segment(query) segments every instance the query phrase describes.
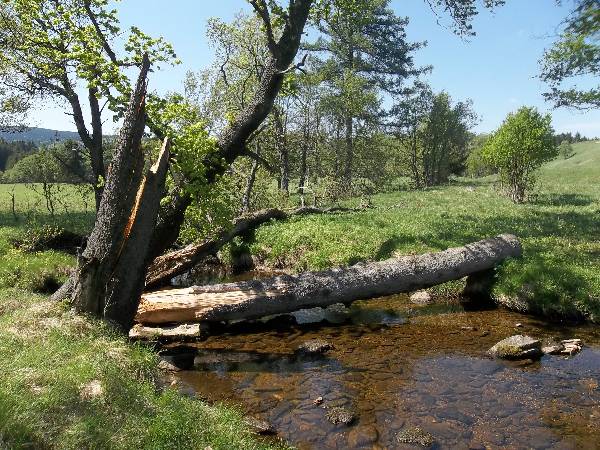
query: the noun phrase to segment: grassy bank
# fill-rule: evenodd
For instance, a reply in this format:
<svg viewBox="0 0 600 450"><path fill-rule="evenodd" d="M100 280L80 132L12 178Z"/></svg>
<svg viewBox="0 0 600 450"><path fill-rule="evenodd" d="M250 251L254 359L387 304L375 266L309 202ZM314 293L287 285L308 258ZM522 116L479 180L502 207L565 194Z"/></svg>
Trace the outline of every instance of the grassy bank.
<svg viewBox="0 0 600 450"><path fill-rule="evenodd" d="M38 238L41 229L51 234L57 225L84 234L91 226L93 215L73 192L68 198L68 204L52 218L45 212L43 202L24 186L15 186L17 221L13 217L10 206L10 192L14 187L0 184L0 449L39 448L74 449L90 448L107 449L167 449L176 448L251 449L270 448L268 444L259 442L248 430L239 411L220 405L211 405L181 395L175 388L159 389L157 383L157 356L151 349L132 344L103 324L73 315L65 305L50 302L45 292L64 279L75 262L74 256L59 251L47 250L32 253L15 248L15 240L27 243Z"/></svg>
<svg viewBox="0 0 600 450"><path fill-rule="evenodd" d="M462 179L449 185L420 192L408 191L374 196L374 209L358 213L335 215L305 216L282 223L274 223L258 230L250 250L271 266L292 268L296 270L319 269L366 260L380 260L396 255L441 250L502 233L513 233L521 238L524 246L524 259L509 262L501 268L496 289L497 297L519 299L519 305L550 316L565 317L585 317L600 322L600 144L590 142L575 145L575 155L567 160L554 160L543 167L535 194L528 204L514 205L495 189L493 178L475 180ZM451 290L459 287L456 283L446 288Z"/></svg>
<svg viewBox="0 0 600 450"><path fill-rule="evenodd" d="M209 445L214 449L256 449L269 447L258 443L246 429L239 412L223 406L210 406L200 401L182 396L174 389L158 390L155 383L157 359L150 349L131 344L102 324L75 316L61 305L49 301L44 297L6 289L0 291L0 416L0 448L55 448L66 449L99 448L130 449L134 448L155 449L184 448L203 449Z"/></svg>
<svg viewBox="0 0 600 450"><path fill-rule="evenodd" d="M60 227L82 235L86 234L93 223L94 214L89 208L90 203L83 200L76 190L70 186L62 187L61 206L56 211L55 216L51 217L46 209L43 197L24 185L10 185L0 184L0 289L13 288L40 293L49 293L52 288L65 279L70 269L75 263L74 256L57 251L24 252L15 247L15 241L19 240L26 243L38 239L40 232L50 233ZM13 193L14 193L16 218L11 207Z"/></svg>

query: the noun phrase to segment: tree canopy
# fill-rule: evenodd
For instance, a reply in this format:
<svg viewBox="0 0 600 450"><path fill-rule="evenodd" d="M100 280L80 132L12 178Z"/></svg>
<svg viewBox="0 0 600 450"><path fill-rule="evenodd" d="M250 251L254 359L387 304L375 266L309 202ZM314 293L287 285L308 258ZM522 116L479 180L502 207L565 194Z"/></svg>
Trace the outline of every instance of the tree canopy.
<svg viewBox="0 0 600 450"><path fill-rule="evenodd" d="M562 23L562 31L559 39L551 48L546 51L541 62L541 73L540 78L547 83L549 90L544 94L545 98L557 107L565 106L580 109L600 108L600 86L597 82L600 71L600 8L597 0L576 0L576 7Z"/></svg>
<svg viewBox="0 0 600 450"><path fill-rule="evenodd" d="M99 205L105 173L103 139L103 114L106 108L118 119L121 115L129 97L130 86L126 72L128 68L139 66L143 55L147 54L153 63L176 62L176 56L171 46L161 38L155 39L144 33L138 27L131 27L127 34L121 30L116 10L109 8L109 0L15 0L0 3L0 45L3 50L0 56L0 95L6 91L0 115L14 117L15 111L24 115L29 107L41 99L51 99L59 103L66 103L81 140L88 151L94 176L93 183L96 194L96 204ZM85 104L80 95L80 88L87 93L88 111L91 118L91 127L86 123Z"/></svg>

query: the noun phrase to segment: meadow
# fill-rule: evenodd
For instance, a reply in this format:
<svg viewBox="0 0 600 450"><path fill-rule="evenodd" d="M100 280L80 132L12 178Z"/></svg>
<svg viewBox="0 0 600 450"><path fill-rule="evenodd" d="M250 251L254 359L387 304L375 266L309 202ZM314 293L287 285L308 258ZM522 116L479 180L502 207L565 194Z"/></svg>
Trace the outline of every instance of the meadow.
<svg viewBox="0 0 600 450"><path fill-rule="evenodd" d="M27 245L61 233L64 228L79 234L87 232L93 224L93 213L72 187L64 186L65 206L52 219L46 211L42 199L24 185L0 185L0 380L0 449L41 448L72 449L90 448L117 449L143 448L152 449L182 448L245 449L281 448L277 442L259 442L245 424L242 412L230 406L212 405L180 394L177 388L163 387L158 383L158 358L152 347L131 343L104 323L74 315L67 304L51 302L47 295L67 277L76 260L74 255L52 250L32 252L15 248L15 242ZM17 220L13 217L11 209L11 193L14 189Z"/></svg>
<svg viewBox="0 0 600 450"><path fill-rule="evenodd" d="M250 248L267 266L292 269L296 271L320 269L368 260L379 260L402 254L412 254L441 250L503 233L513 233L521 239L524 247L524 258L506 263L499 269L495 292L496 296L518 308L555 318L600 320L600 142L587 142L574 145L575 154L571 158L551 161L542 167L537 186L528 203L516 205L502 195L494 177L476 179L458 178L448 185L419 191L402 191L373 196L373 209L349 214L305 216L260 227ZM440 287L442 293L451 294L460 289L460 282Z"/></svg>
<svg viewBox="0 0 600 450"><path fill-rule="evenodd" d="M0 379L0 448L205 448L269 448L280 444L259 441L246 429L241 412L224 405L210 405L181 395L176 389L157 388L157 357L151 348L131 343L100 322L75 316L66 304L49 302L48 294L65 279L75 263L75 255L53 250L27 251L27 245L60 234L65 229L83 236L93 224L93 212L73 188L64 186L65 206L50 217L41 199L24 185L0 185ZM398 255L440 250L502 233L514 233L522 239L525 257L500 266L495 291L497 297L511 300L515 306L558 319L600 319L600 143L577 143L573 157L555 160L542 167L538 187L527 204L515 205L500 193L494 177L479 179L454 179L449 185L420 191L404 191L375 195L372 208L356 213L305 216L267 225L258 229L248 248L269 267L299 271L351 264L358 261L383 259ZM450 283L435 290L438 295L455 295L462 283ZM15 193L16 219L12 213L11 192Z"/></svg>

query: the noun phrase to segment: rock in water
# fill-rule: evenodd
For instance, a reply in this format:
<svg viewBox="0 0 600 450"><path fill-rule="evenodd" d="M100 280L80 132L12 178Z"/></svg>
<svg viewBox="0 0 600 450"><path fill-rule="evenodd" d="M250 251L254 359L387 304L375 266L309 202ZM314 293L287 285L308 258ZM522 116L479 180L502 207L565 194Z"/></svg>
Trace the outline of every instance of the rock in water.
<svg viewBox="0 0 600 450"><path fill-rule="evenodd" d="M373 426L366 425L368 426L359 426L352 429L348 434L348 446L351 448L372 448L373 444L377 441L379 435L377 429Z"/></svg>
<svg viewBox="0 0 600 450"><path fill-rule="evenodd" d="M521 359L535 359L541 357L543 354L541 348L541 341L524 335L515 335L498 342L487 352L492 356L497 358L518 360Z"/></svg>
<svg viewBox="0 0 600 450"><path fill-rule="evenodd" d="M332 344L326 341L319 339L313 339L307 341L303 343L298 347L298 351L302 353L311 354L322 354L334 348Z"/></svg>
<svg viewBox="0 0 600 450"><path fill-rule="evenodd" d="M544 344L542 348L542 352L545 354L556 355L554 354L559 354L563 351L565 347L562 343L553 338L544 342Z"/></svg>
<svg viewBox="0 0 600 450"><path fill-rule="evenodd" d="M270 423L266 421L252 416L249 416L244 419L244 421L256 434L263 435L269 435L276 434L276 431Z"/></svg>
<svg viewBox="0 0 600 450"><path fill-rule="evenodd" d="M560 342L564 346L560 354L571 355L578 353L582 350L583 343L582 343L581 339L567 339Z"/></svg>
<svg viewBox="0 0 600 450"><path fill-rule="evenodd" d="M432 297L430 293L426 291L418 291L411 294L410 299L411 302L418 305L427 305L432 303Z"/></svg>
<svg viewBox="0 0 600 450"><path fill-rule="evenodd" d="M425 431L418 427L410 427L412 428L407 428L398 433L397 437L397 441L401 443L417 445L428 448L432 447L435 442L434 437L429 433Z"/></svg>
<svg viewBox="0 0 600 450"><path fill-rule="evenodd" d="M170 361L166 359L161 359L158 364L158 369L162 371L173 372L177 372L182 370L182 369L174 364Z"/></svg>
<svg viewBox="0 0 600 450"><path fill-rule="evenodd" d="M350 425L356 418L354 413L345 408L341 407L333 407L328 410L326 416L329 421L334 424L339 424Z"/></svg>

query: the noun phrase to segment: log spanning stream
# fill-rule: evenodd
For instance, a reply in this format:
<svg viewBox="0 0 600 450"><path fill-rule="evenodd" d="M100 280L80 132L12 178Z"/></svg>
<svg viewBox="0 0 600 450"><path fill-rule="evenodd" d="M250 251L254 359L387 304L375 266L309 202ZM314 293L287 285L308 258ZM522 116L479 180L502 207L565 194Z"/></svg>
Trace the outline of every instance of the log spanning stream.
<svg viewBox="0 0 600 450"><path fill-rule="evenodd" d="M401 434L417 426L433 439L437 448L450 449L484 448L597 449L600 443L600 328L592 326L560 326L501 309L467 312L450 301L426 305L414 305L405 294L358 302L347 308L339 305L296 312L293 320L280 317L267 323L239 324L205 340L193 343L173 343L163 348L162 354L188 358L189 369L165 375L165 382L208 401L221 401L240 406L249 416L268 421L274 428L278 436L300 449L369 448L379 449L418 448L398 441ZM489 359L485 354L493 344L513 334L525 334L541 338L581 338L585 344L582 352L570 357L545 355L540 361L513 362ZM320 356L301 354L296 349L306 341L319 338L335 347ZM356 417L350 425L332 424L327 415L337 406L349 411Z"/></svg>
<svg viewBox="0 0 600 450"><path fill-rule="evenodd" d="M414 291L467 277L466 296L473 296L473 291L479 292L495 266L509 258L522 256L522 249L518 238L509 233L463 246L428 254L404 256L383 261L358 264L349 267L241 282L210 285L145 293L141 299L135 319L140 323L154 325L191 322L214 322L252 319L276 314L287 313L310 307L324 307L339 303L348 304L358 300Z"/></svg>

